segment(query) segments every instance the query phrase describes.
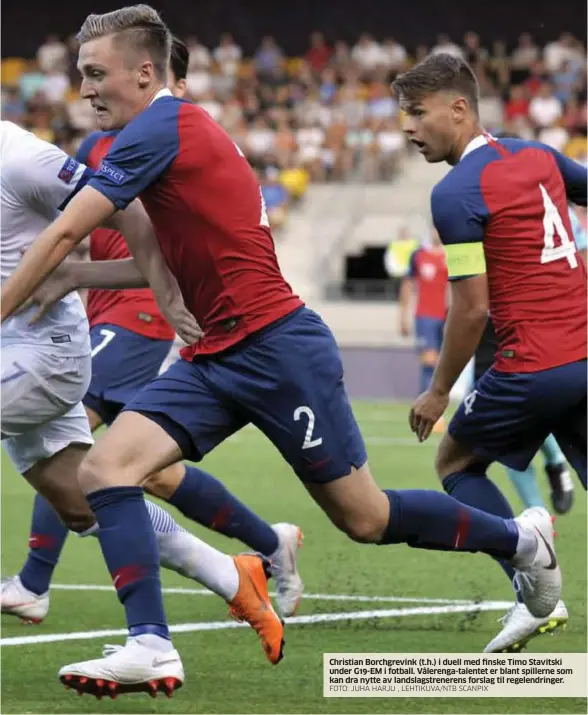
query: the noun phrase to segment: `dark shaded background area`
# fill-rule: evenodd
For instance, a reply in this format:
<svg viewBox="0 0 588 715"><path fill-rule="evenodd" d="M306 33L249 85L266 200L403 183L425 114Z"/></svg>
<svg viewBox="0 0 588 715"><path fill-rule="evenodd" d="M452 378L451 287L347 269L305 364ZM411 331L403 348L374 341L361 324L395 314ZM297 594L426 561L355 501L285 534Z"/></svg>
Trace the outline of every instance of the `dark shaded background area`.
<svg viewBox="0 0 588 715"><path fill-rule="evenodd" d="M289 55L296 55L305 52L311 30L322 30L329 42L339 39L354 43L361 31L373 33L377 40L392 35L411 50L420 43L432 44L439 32L448 33L454 41L460 41L465 31L476 30L485 44L501 38L511 46L522 31L529 31L540 45L552 40L565 30L572 31L581 40L586 40L586 3L582 0L496 0L489 2L470 0L414 0L407 2L396 0L249 0L170 0L150 3L161 12L173 31L184 36L195 34L205 45L215 45L222 32L232 32L246 54L251 54L257 46L261 35L270 31ZM65 36L77 30L84 19L91 12L107 12L126 4L120 1L80 0L71 3L65 2L49 3L45 0L7 0L2 6L2 56L33 56L49 31Z"/></svg>

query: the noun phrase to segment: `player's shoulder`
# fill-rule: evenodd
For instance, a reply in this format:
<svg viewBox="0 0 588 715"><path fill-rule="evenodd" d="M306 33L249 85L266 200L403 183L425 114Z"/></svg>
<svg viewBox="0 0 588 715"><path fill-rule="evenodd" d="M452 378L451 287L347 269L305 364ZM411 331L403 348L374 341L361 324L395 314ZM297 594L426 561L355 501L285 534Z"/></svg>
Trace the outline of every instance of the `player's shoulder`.
<svg viewBox="0 0 588 715"><path fill-rule="evenodd" d="M96 131L92 132L84 138L80 144L76 153L76 159L87 166L89 157L94 148L101 143L112 143L119 132L119 130L111 130L109 131Z"/></svg>
<svg viewBox="0 0 588 715"><path fill-rule="evenodd" d="M169 94L158 98L130 121L118 134L113 144L113 148L127 150L134 150L138 147L148 148L150 152L160 152L178 144L178 118L182 101Z"/></svg>
<svg viewBox="0 0 588 715"><path fill-rule="evenodd" d="M549 146L537 140L529 140L518 138L506 137L504 138L498 138L496 141L507 149L511 154L516 154L524 150L538 150L547 154L553 155L553 149Z"/></svg>

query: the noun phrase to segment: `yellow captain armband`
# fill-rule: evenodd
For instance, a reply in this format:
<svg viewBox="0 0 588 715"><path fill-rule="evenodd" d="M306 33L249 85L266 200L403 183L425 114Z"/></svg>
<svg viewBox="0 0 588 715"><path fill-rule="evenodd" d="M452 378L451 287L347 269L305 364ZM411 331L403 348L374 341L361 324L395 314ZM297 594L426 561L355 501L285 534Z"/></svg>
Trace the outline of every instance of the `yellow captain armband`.
<svg viewBox="0 0 588 715"><path fill-rule="evenodd" d="M483 244L481 241L476 243L450 244L444 246L446 257L449 278L456 278L486 273L486 265Z"/></svg>

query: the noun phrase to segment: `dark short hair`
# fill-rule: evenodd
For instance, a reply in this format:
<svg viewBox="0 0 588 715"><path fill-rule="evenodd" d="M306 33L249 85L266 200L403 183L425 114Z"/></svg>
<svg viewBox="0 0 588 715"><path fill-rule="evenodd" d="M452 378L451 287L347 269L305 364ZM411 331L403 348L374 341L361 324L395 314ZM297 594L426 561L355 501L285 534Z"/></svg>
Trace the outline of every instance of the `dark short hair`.
<svg viewBox="0 0 588 715"><path fill-rule="evenodd" d="M187 46L178 38L175 35L172 39L170 61L170 65L175 78L177 80L186 79L189 61L189 52Z"/></svg>
<svg viewBox="0 0 588 715"><path fill-rule="evenodd" d="M102 37L111 35L138 51L146 51L152 60L155 71L159 78L165 80L170 53L171 43L171 34L156 10L146 4L138 4L103 14L92 14L87 17L76 37L80 44Z"/></svg>
<svg viewBox="0 0 588 715"><path fill-rule="evenodd" d="M477 115L478 110L479 88L477 79L473 70L463 59L447 53L433 53L426 57L409 70L397 77L392 86L395 93L399 99L411 102L419 101L428 96L442 91L455 92L467 98Z"/></svg>

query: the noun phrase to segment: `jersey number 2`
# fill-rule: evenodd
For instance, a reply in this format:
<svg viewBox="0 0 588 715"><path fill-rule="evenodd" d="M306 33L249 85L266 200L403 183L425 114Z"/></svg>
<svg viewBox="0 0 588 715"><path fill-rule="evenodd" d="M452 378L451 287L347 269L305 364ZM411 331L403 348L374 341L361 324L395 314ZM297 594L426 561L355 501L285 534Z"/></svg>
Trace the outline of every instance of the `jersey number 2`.
<svg viewBox="0 0 588 715"><path fill-rule="evenodd" d="M570 239L565 227L561 216L557 208L543 185L539 184L543 200L544 210L543 224L544 228L544 245L541 255L541 263L544 264L566 258L571 268L576 268L578 265L576 253L576 246L574 241ZM556 232L562 242L559 246L555 247L555 238Z"/></svg>
<svg viewBox="0 0 588 715"><path fill-rule="evenodd" d="M308 424L303 444L301 449L310 449L321 445L323 441L321 437L312 439L315 422L315 415L311 408L307 406L299 406L294 412L294 420L299 421L302 415L306 415L308 418Z"/></svg>

